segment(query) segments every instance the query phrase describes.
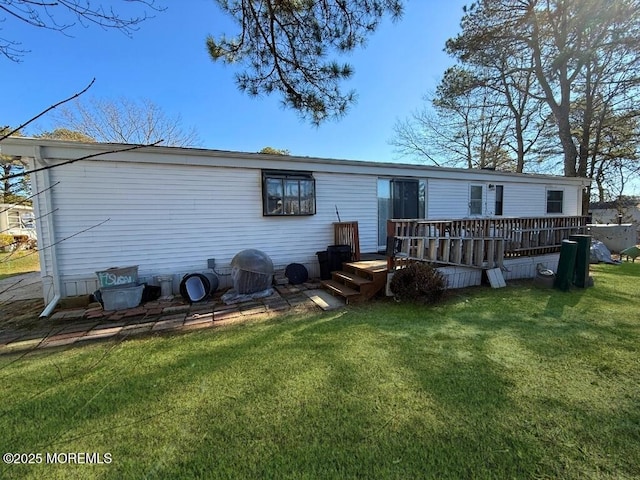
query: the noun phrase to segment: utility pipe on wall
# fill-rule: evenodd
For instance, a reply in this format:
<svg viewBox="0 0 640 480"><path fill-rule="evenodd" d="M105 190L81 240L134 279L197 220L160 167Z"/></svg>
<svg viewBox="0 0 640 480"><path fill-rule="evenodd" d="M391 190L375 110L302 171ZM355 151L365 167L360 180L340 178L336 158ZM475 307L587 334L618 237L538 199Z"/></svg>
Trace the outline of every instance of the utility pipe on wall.
<svg viewBox="0 0 640 480"><path fill-rule="evenodd" d="M61 298L61 285L58 268L56 243L55 236L55 217L53 210L51 186L50 169L47 169L41 172L35 173L33 179L36 185L36 191L43 191L44 203L46 208L50 214L47 218L50 228L47 229L49 236L49 245L40 247L40 252L43 252L45 248L49 249L51 260L51 274L53 282L54 291L54 295L41 314L40 318L49 316L52 312ZM48 165L42 154L42 146L35 146L34 161L36 167ZM42 204L36 195L36 199L38 210L38 216L42 217ZM41 265L47 270L44 253L42 253L41 259ZM40 241L44 240L43 229L39 228L38 233ZM37 180L39 175L42 175L42 190L38 189L39 185Z"/></svg>

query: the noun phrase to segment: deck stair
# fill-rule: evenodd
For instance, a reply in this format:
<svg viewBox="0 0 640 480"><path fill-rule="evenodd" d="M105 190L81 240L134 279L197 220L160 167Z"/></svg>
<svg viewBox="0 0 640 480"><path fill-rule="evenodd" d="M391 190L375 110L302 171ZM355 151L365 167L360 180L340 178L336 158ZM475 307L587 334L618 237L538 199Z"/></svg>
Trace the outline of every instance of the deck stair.
<svg viewBox="0 0 640 480"><path fill-rule="evenodd" d="M347 303L355 303L365 301L373 297L385 288L388 268L386 260L366 260L368 261L346 262L342 264L342 270L332 272L332 278L321 282L324 288L334 295L343 297Z"/></svg>

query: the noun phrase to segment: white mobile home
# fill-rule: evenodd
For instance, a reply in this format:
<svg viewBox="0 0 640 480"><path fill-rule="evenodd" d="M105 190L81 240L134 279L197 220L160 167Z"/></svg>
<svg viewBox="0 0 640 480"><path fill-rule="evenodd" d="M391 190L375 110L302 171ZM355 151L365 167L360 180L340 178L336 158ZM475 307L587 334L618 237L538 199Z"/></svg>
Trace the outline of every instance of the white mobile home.
<svg viewBox="0 0 640 480"><path fill-rule="evenodd" d="M376 252L385 248L387 219L394 218L448 219L452 218L582 216L581 203L583 188L590 182L586 179L383 163L164 147L145 147L133 149L129 145L80 143L11 137L2 143L2 153L27 159L31 170L51 166L32 175L34 192L44 192L35 197L35 204L45 300L89 293L97 288L95 272L114 266L138 265L141 277L199 271L207 268L207 259L215 259L217 271L223 271L238 252L252 247L266 252L278 268L293 262L305 264L313 277L318 275L317 252L334 243L332 222L358 221L361 252Z"/></svg>
<svg viewBox="0 0 640 480"><path fill-rule="evenodd" d="M28 205L21 205L0 203L0 234L6 234L12 236L17 244L31 240L35 240L36 236L34 216L32 207Z"/></svg>

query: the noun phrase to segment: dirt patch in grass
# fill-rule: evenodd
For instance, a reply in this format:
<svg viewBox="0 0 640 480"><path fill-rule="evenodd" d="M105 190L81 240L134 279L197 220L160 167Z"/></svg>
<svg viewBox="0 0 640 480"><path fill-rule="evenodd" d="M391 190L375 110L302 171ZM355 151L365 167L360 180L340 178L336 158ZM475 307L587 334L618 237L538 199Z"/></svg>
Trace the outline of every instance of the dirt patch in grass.
<svg viewBox="0 0 640 480"><path fill-rule="evenodd" d="M0 303L0 330L6 330L18 327L22 329L27 328L32 328L38 325L39 317L44 308L44 304L43 299L38 299L18 300Z"/></svg>
<svg viewBox="0 0 640 480"><path fill-rule="evenodd" d="M0 330L12 329L17 327L22 328L29 328L34 322L38 320L39 314L44 310L44 302L42 292L42 283L38 272L31 273L12 275L6 278L0 278Z"/></svg>

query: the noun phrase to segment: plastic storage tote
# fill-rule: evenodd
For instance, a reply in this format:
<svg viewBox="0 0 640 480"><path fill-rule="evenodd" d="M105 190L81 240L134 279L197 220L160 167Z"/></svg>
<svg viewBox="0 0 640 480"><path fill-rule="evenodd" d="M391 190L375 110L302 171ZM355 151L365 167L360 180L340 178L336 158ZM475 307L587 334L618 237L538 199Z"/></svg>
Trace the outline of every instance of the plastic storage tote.
<svg viewBox="0 0 640 480"><path fill-rule="evenodd" d="M137 286L101 289L100 291L105 311L128 309L137 307L141 302L144 285Z"/></svg>

